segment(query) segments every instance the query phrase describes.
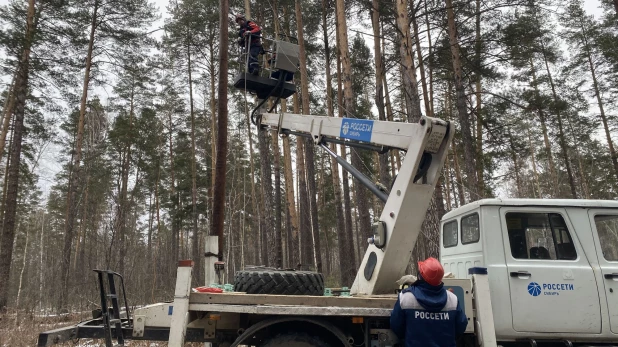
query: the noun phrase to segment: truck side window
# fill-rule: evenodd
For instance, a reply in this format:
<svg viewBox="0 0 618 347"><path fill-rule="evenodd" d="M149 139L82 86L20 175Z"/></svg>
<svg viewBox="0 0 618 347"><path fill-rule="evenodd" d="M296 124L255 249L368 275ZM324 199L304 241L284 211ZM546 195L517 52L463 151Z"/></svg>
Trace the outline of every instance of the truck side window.
<svg viewBox="0 0 618 347"><path fill-rule="evenodd" d="M462 244L469 244L478 242L480 238L479 217L478 213L474 213L474 214L466 216L461 219L461 236Z"/></svg>
<svg viewBox="0 0 618 347"><path fill-rule="evenodd" d="M618 261L618 215L596 215L594 218L596 227L598 234L603 256L608 261Z"/></svg>
<svg viewBox="0 0 618 347"><path fill-rule="evenodd" d="M443 225L443 243L445 248L457 246L458 242L458 227L457 220L453 220Z"/></svg>
<svg viewBox="0 0 618 347"><path fill-rule="evenodd" d="M577 256L573 242L565 222L561 215L553 213L506 213L506 219L512 256L517 259L571 260L575 260Z"/></svg>

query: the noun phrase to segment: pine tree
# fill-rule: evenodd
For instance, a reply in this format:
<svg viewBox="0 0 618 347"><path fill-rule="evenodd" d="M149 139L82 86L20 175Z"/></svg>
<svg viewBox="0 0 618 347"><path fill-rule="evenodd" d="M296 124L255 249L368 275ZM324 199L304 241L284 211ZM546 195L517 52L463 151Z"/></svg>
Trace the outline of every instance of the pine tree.
<svg viewBox="0 0 618 347"><path fill-rule="evenodd" d="M217 234L219 238L219 249L221 255L223 249L223 220L226 178L225 177L226 168L227 142L227 120L228 116L227 105L227 91L228 49L229 45L228 36L228 26L227 15L229 8L229 4L227 0L220 0L220 40L219 63L219 75L218 98L219 102L218 115L217 165L216 172L215 191L213 195L212 232Z"/></svg>
<svg viewBox="0 0 618 347"><path fill-rule="evenodd" d="M3 206L2 233L0 239L0 252L2 256L0 263L0 311L4 311L8 303L8 289L15 231L19 182L23 135L24 131L24 118L26 103L29 91L28 85L30 65L30 56L33 40L36 30L34 21L35 11L35 0L29 0L26 24L25 34L21 44L21 57L17 66L12 96L15 98L13 111L14 115L12 142L9 157L9 164L6 181L7 191Z"/></svg>
<svg viewBox="0 0 618 347"><path fill-rule="evenodd" d="M605 75L602 67L597 63L595 58L603 58L596 43L600 36L599 24L584 12L581 1L573 0L569 4L565 12L561 18L565 25L565 35L569 39L569 43L573 49L572 67L580 69L592 78L592 88L593 94L596 99L599 112L599 116L602 122L610 156L614 169L614 173L618 179L618 157L611 134L608 116L606 113L607 102L603 97L603 92L607 87L607 82L604 76L612 77L612 73Z"/></svg>
<svg viewBox="0 0 618 347"><path fill-rule="evenodd" d="M67 209L63 251L62 294L60 305L64 309L68 302L69 275L71 259L71 252L74 236L74 232L79 200L77 195L83 182L79 182L81 167L85 115L87 111L88 92L92 78L92 68L99 66L96 56L108 44L115 49L134 44L145 35L145 31L154 18L154 10L148 0L113 0L109 1L95 0L85 0L74 14L78 26L89 22L89 35L86 52L85 67L80 107L80 115L76 134L75 153L72 160L69 188L67 196Z"/></svg>

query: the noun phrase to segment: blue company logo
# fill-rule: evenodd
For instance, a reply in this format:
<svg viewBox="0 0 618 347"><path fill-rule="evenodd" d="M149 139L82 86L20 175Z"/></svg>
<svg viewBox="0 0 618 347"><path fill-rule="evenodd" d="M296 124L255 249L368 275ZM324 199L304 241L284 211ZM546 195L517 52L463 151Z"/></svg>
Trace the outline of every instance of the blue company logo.
<svg viewBox="0 0 618 347"><path fill-rule="evenodd" d="M546 296L553 296L560 295L560 292L567 291L574 291L574 284L556 283L544 283L540 284L535 282L530 282L527 288L529 294L535 297L542 294Z"/></svg>
<svg viewBox="0 0 618 347"><path fill-rule="evenodd" d="M342 134L347 135L349 131L349 122L345 122L342 127Z"/></svg>
<svg viewBox="0 0 618 347"><path fill-rule="evenodd" d="M370 142L371 140L374 121L368 120L357 119L343 118L341 128L340 137L359 141Z"/></svg>
<svg viewBox="0 0 618 347"><path fill-rule="evenodd" d="M535 297L540 295L541 293L541 287L538 283L534 282L531 282L528 286L528 291L530 295L535 296Z"/></svg>

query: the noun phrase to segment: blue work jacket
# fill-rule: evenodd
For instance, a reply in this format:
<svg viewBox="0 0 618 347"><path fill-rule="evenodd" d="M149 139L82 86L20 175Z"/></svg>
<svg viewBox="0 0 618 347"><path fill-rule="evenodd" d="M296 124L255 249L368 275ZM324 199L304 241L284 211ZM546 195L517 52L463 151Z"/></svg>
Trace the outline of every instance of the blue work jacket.
<svg viewBox="0 0 618 347"><path fill-rule="evenodd" d="M390 320L391 330L397 335L404 347L456 347L456 338L465 332L467 325L467 318L459 303L456 295L446 290L443 285L433 286L423 281L419 281L400 293L391 315Z"/></svg>

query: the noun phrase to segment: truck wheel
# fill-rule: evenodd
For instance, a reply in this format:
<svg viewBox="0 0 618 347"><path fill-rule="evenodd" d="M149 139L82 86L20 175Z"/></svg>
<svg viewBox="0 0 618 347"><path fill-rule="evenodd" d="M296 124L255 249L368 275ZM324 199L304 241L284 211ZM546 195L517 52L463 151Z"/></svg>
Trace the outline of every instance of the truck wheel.
<svg viewBox="0 0 618 347"><path fill-rule="evenodd" d="M292 333L284 333L276 336L272 338L268 339L262 344L258 347L331 347L331 345L316 336L311 336L305 333L290 332Z"/></svg>
<svg viewBox="0 0 618 347"><path fill-rule="evenodd" d="M257 270L245 270L236 272L234 281L235 291L240 292L245 292L248 294L266 294L323 296L324 292L324 282L323 275L320 273L305 271L285 271L267 270L263 271Z"/></svg>

